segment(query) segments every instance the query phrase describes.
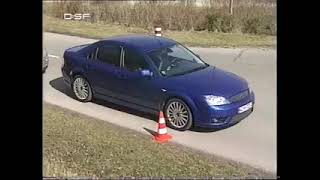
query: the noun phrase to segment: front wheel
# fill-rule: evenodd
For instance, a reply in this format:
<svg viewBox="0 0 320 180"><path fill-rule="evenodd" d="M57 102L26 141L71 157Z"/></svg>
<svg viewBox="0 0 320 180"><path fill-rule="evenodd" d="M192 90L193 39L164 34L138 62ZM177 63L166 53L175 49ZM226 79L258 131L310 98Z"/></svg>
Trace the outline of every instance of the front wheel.
<svg viewBox="0 0 320 180"><path fill-rule="evenodd" d="M80 76L76 76L73 81L72 86L73 92L77 100L81 101L82 102L88 102L92 100L92 92L90 84L88 82L84 77Z"/></svg>
<svg viewBox="0 0 320 180"><path fill-rule="evenodd" d="M192 113L190 109L187 104L183 101L179 99L175 98L173 98L168 101L165 107L165 114L168 126L174 129L178 130L183 131L187 130L191 128L193 119L192 118Z"/></svg>

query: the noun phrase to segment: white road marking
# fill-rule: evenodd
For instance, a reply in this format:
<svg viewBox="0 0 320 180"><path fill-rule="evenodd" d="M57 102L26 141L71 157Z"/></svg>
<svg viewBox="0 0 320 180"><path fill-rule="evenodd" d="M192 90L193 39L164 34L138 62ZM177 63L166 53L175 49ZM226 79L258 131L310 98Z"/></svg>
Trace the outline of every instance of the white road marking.
<svg viewBox="0 0 320 180"><path fill-rule="evenodd" d="M49 54L48 56L50 57L59 59L61 57Z"/></svg>

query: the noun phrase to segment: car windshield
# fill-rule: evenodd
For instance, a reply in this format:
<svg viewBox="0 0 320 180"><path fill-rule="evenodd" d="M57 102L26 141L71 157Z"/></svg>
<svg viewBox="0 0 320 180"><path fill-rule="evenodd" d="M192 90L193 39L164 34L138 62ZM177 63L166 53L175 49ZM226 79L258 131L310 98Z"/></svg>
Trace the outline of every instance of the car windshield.
<svg viewBox="0 0 320 180"><path fill-rule="evenodd" d="M161 75L166 76L174 76L193 72L208 67L208 65L204 62L202 60L180 44L175 44L175 45L168 47L152 51L148 53L149 57L150 57L157 68Z"/></svg>

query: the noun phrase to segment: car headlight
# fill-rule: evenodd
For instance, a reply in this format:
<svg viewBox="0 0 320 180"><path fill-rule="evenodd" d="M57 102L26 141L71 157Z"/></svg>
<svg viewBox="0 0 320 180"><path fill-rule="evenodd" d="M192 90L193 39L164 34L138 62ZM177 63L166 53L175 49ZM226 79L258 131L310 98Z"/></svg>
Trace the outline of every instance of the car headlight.
<svg viewBox="0 0 320 180"><path fill-rule="evenodd" d="M203 96L205 97L205 99L209 106L217 105L221 105L230 104L230 102L225 98L220 96L208 95Z"/></svg>

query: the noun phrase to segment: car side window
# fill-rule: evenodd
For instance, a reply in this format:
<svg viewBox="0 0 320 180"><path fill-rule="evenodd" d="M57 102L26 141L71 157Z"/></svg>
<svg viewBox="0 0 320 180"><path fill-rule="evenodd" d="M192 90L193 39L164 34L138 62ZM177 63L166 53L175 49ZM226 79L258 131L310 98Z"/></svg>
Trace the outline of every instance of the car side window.
<svg viewBox="0 0 320 180"><path fill-rule="evenodd" d="M143 56L136 52L130 49L125 49L124 58L124 69L125 67L128 71L132 71L132 72L136 71L140 71L144 69L148 69L149 66L148 65L145 60Z"/></svg>
<svg viewBox="0 0 320 180"><path fill-rule="evenodd" d="M120 60L121 48L118 46L103 46L99 48L97 54L97 59L102 62L105 63L113 65L117 67L120 67Z"/></svg>

